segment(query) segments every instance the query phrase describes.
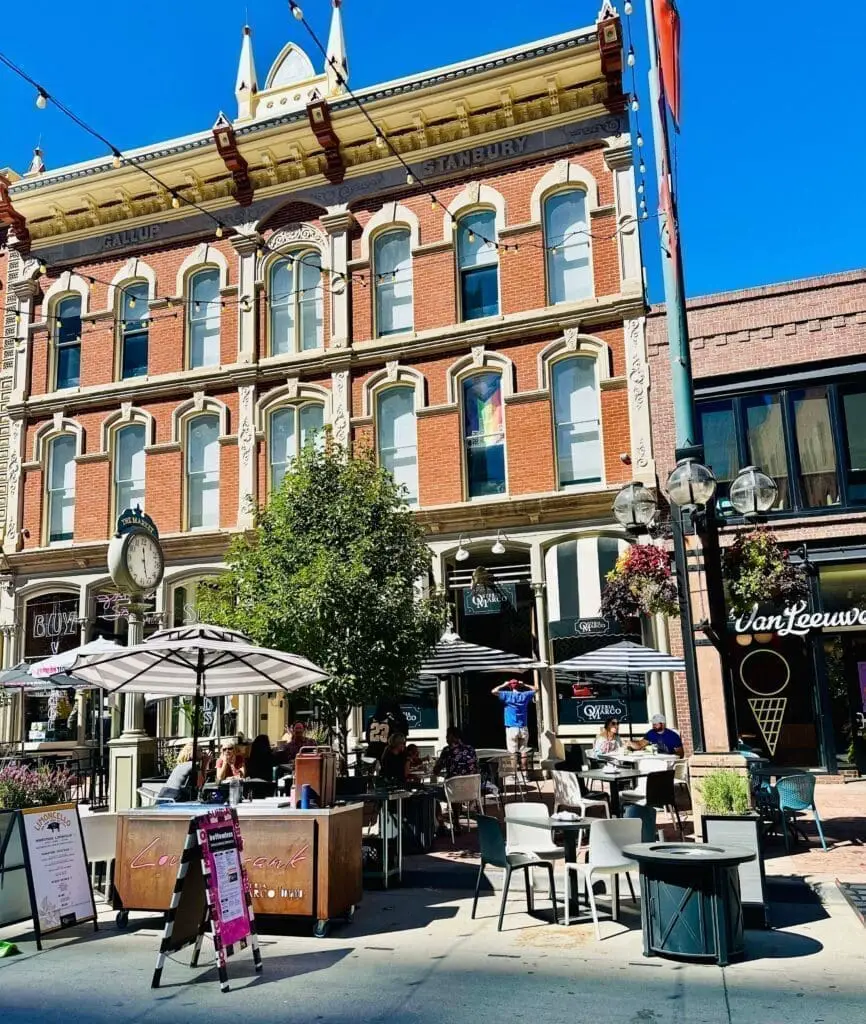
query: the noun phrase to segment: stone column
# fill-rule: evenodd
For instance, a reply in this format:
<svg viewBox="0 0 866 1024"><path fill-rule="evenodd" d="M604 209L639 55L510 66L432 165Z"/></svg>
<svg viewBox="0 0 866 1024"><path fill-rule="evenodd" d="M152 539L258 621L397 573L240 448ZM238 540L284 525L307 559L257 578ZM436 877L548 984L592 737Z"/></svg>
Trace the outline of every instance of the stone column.
<svg viewBox="0 0 866 1024"><path fill-rule="evenodd" d="M256 277L257 248L263 244L262 236L252 229L250 225L243 225L230 239L232 245L238 254L238 363L255 363L257 357L257 322Z"/></svg>
<svg viewBox="0 0 866 1024"><path fill-rule="evenodd" d="M635 184L630 141L619 140L605 151L605 160L608 167L613 173L619 248L621 290L625 293L640 293L642 288L642 268L636 203Z"/></svg>
<svg viewBox="0 0 866 1024"><path fill-rule="evenodd" d="M539 751L542 759L549 758L552 745L545 733L549 731L555 735L558 727L558 719L556 708L554 673L552 668L538 670L539 683ZM539 655L543 660L548 661L548 634L547 630L546 585L543 581L535 581L531 584L535 600L536 626Z"/></svg>
<svg viewBox="0 0 866 1024"><path fill-rule="evenodd" d="M155 741L144 732L144 694L126 694L124 703L123 730L122 735L110 742L110 803L112 811L138 806L138 788L142 777L153 770L155 759ZM128 606L128 646L135 646L143 641L143 617L145 606L131 600Z"/></svg>
<svg viewBox="0 0 866 1024"><path fill-rule="evenodd" d="M632 478L652 488L656 486L655 462L652 456L652 440L649 405L649 377L645 333L645 317L638 317L624 322L631 454L632 464Z"/></svg>
<svg viewBox="0 0 866 1024"><path fill-rule="evenodd" d="M331 324L329 348L347 348L350 343L350 318L349 299L350 291L348 287L349 233L355 222L353 215L345 205L330 206L327 214L321 217L321 223L329 237L330 287L330 308Z"/></svg>
<svg viewBox="0 0 866 1024"><path fill-rule="evenodd" d="M331 427L333 442L348 449L350 441L350 421L351 411L349 381L349 369L332 372L331 419Z"/></svg>
<svg viewBox="0 0 866 1024"><path fill-rule="evenodd" d="M256 455L255 390L254 384L245 384L238 387L239 405L238 442L238 504L237 525L239 529L252 529L255 517L254 512L257 494L258 461Z"/></svg>

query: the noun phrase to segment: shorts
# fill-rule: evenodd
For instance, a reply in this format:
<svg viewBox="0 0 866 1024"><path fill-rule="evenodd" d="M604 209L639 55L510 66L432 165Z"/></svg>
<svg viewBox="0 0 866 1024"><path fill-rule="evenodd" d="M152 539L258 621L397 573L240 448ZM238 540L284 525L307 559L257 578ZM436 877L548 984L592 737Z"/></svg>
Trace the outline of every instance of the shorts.
<svg viewBox="0 0 866 1024"><path fill-rule="evenodd" d="M513 754L524 751L528 748L529 736L529 732L528 727L506 727L506 747L509 752Z"/></svg>

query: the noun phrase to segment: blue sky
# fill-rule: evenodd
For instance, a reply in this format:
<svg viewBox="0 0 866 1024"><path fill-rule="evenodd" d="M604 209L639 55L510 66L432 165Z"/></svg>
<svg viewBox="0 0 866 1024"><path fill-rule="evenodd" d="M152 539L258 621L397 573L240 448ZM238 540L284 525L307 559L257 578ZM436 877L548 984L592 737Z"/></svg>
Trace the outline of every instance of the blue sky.
<svg viewBox="0 0 866 1024"><path fill-rule="evenodd" d="M788 0L782 5L753 4L742 0L679 0L683 23L683 122L678 144L679 198L687 290L692 295L866 266L863 241L866 218L859 191L866 146L859 107L863 97L862 68L845 42L866 39L866 4L846 4L844 14L824 14L814 0ZM314 46L283 0L150 0L141 6L94 0L85 5L46 0L34 15L32 6L13 3L5 13L2 51L122 149L210 127L220 109L235 115L234 83L241 28L246 17L252 26L260 80L286 40L298 42L318 65ZM363 86L593 23L602 0L571 0L567 3L482 0L459 4L459 26L452 6L380 0L344 0L344 11L352 85ZM24 170L39 138L49 168L100 155L102 147L52 108L36 110L33 90L0 66L0 165ZM646 51L642 0L635 0L634 25L644 134L649 135L643 55ZM650 220L645 227L645 255L653 300L662 298L655 233ZM307 0L303 9L323 40L331 16L329 0Z"/></svg>

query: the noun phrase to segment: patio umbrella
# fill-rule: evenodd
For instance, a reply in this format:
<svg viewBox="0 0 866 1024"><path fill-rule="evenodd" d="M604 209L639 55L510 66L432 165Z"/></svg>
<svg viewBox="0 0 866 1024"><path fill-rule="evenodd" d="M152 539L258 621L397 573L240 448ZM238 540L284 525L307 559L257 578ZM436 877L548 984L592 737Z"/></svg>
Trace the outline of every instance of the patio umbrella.
<svg viewBox="0 0 866 1024"><path fill-rule="evenodd" d="M525 657L465 641L456 633L447 631L436 645L433 652L423 661L420 672L420 676L440 676L457 675L474 672L483 672L510 671L519 672L544 667L544 663Z"/></svg>
<svg viewBox="0 0 866 1024"><path fill-rule="evenodd" d="M30 696L48 696L57 691L72 688L82 688L82 680L62 671L37 677L32 673L33 664L23 661L0 673L0 688L16 690L23 695L25 693ZM21 734L20 738L22 753L25 745L25 718L23 704L20 710Z"/></svg>
<svg viewBox="0 0 866 1024"><path fill-rule="evenodd" d="M65 673L75 664L79 657L89 654L121 649L121 645L104 637L99 637L94 640L77 647L51 656L31 664L30 671L35 676L51 676L60 673Z"/></svg>

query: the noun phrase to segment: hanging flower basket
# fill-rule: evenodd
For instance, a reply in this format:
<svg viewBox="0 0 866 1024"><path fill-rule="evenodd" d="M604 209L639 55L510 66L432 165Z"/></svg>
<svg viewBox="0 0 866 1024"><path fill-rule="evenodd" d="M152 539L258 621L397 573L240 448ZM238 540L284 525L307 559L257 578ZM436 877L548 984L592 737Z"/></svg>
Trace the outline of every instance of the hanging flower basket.
<svg viewBox="0 0 866 1024"><path fill-rule="evenodd" d="M787 550L782 548L773 534L764 528L739 534L733 544L723 554L723 569L728 588L730 605L735 615L742 615L751 611L755 605L771 605L782 608L807 599L809 594L809 584L807 575L803 568L790 564Z"/></svg>
<svg viewBox="0 0 866 1024"><path fill-rule="evenodd" d="M642 615L663 614L672 617L679 616L676 581L671 571L669 554L655 545L638 545L632 546L618 558L615 568L607 576L602 595L602 615L624 624Z"/></svg>

